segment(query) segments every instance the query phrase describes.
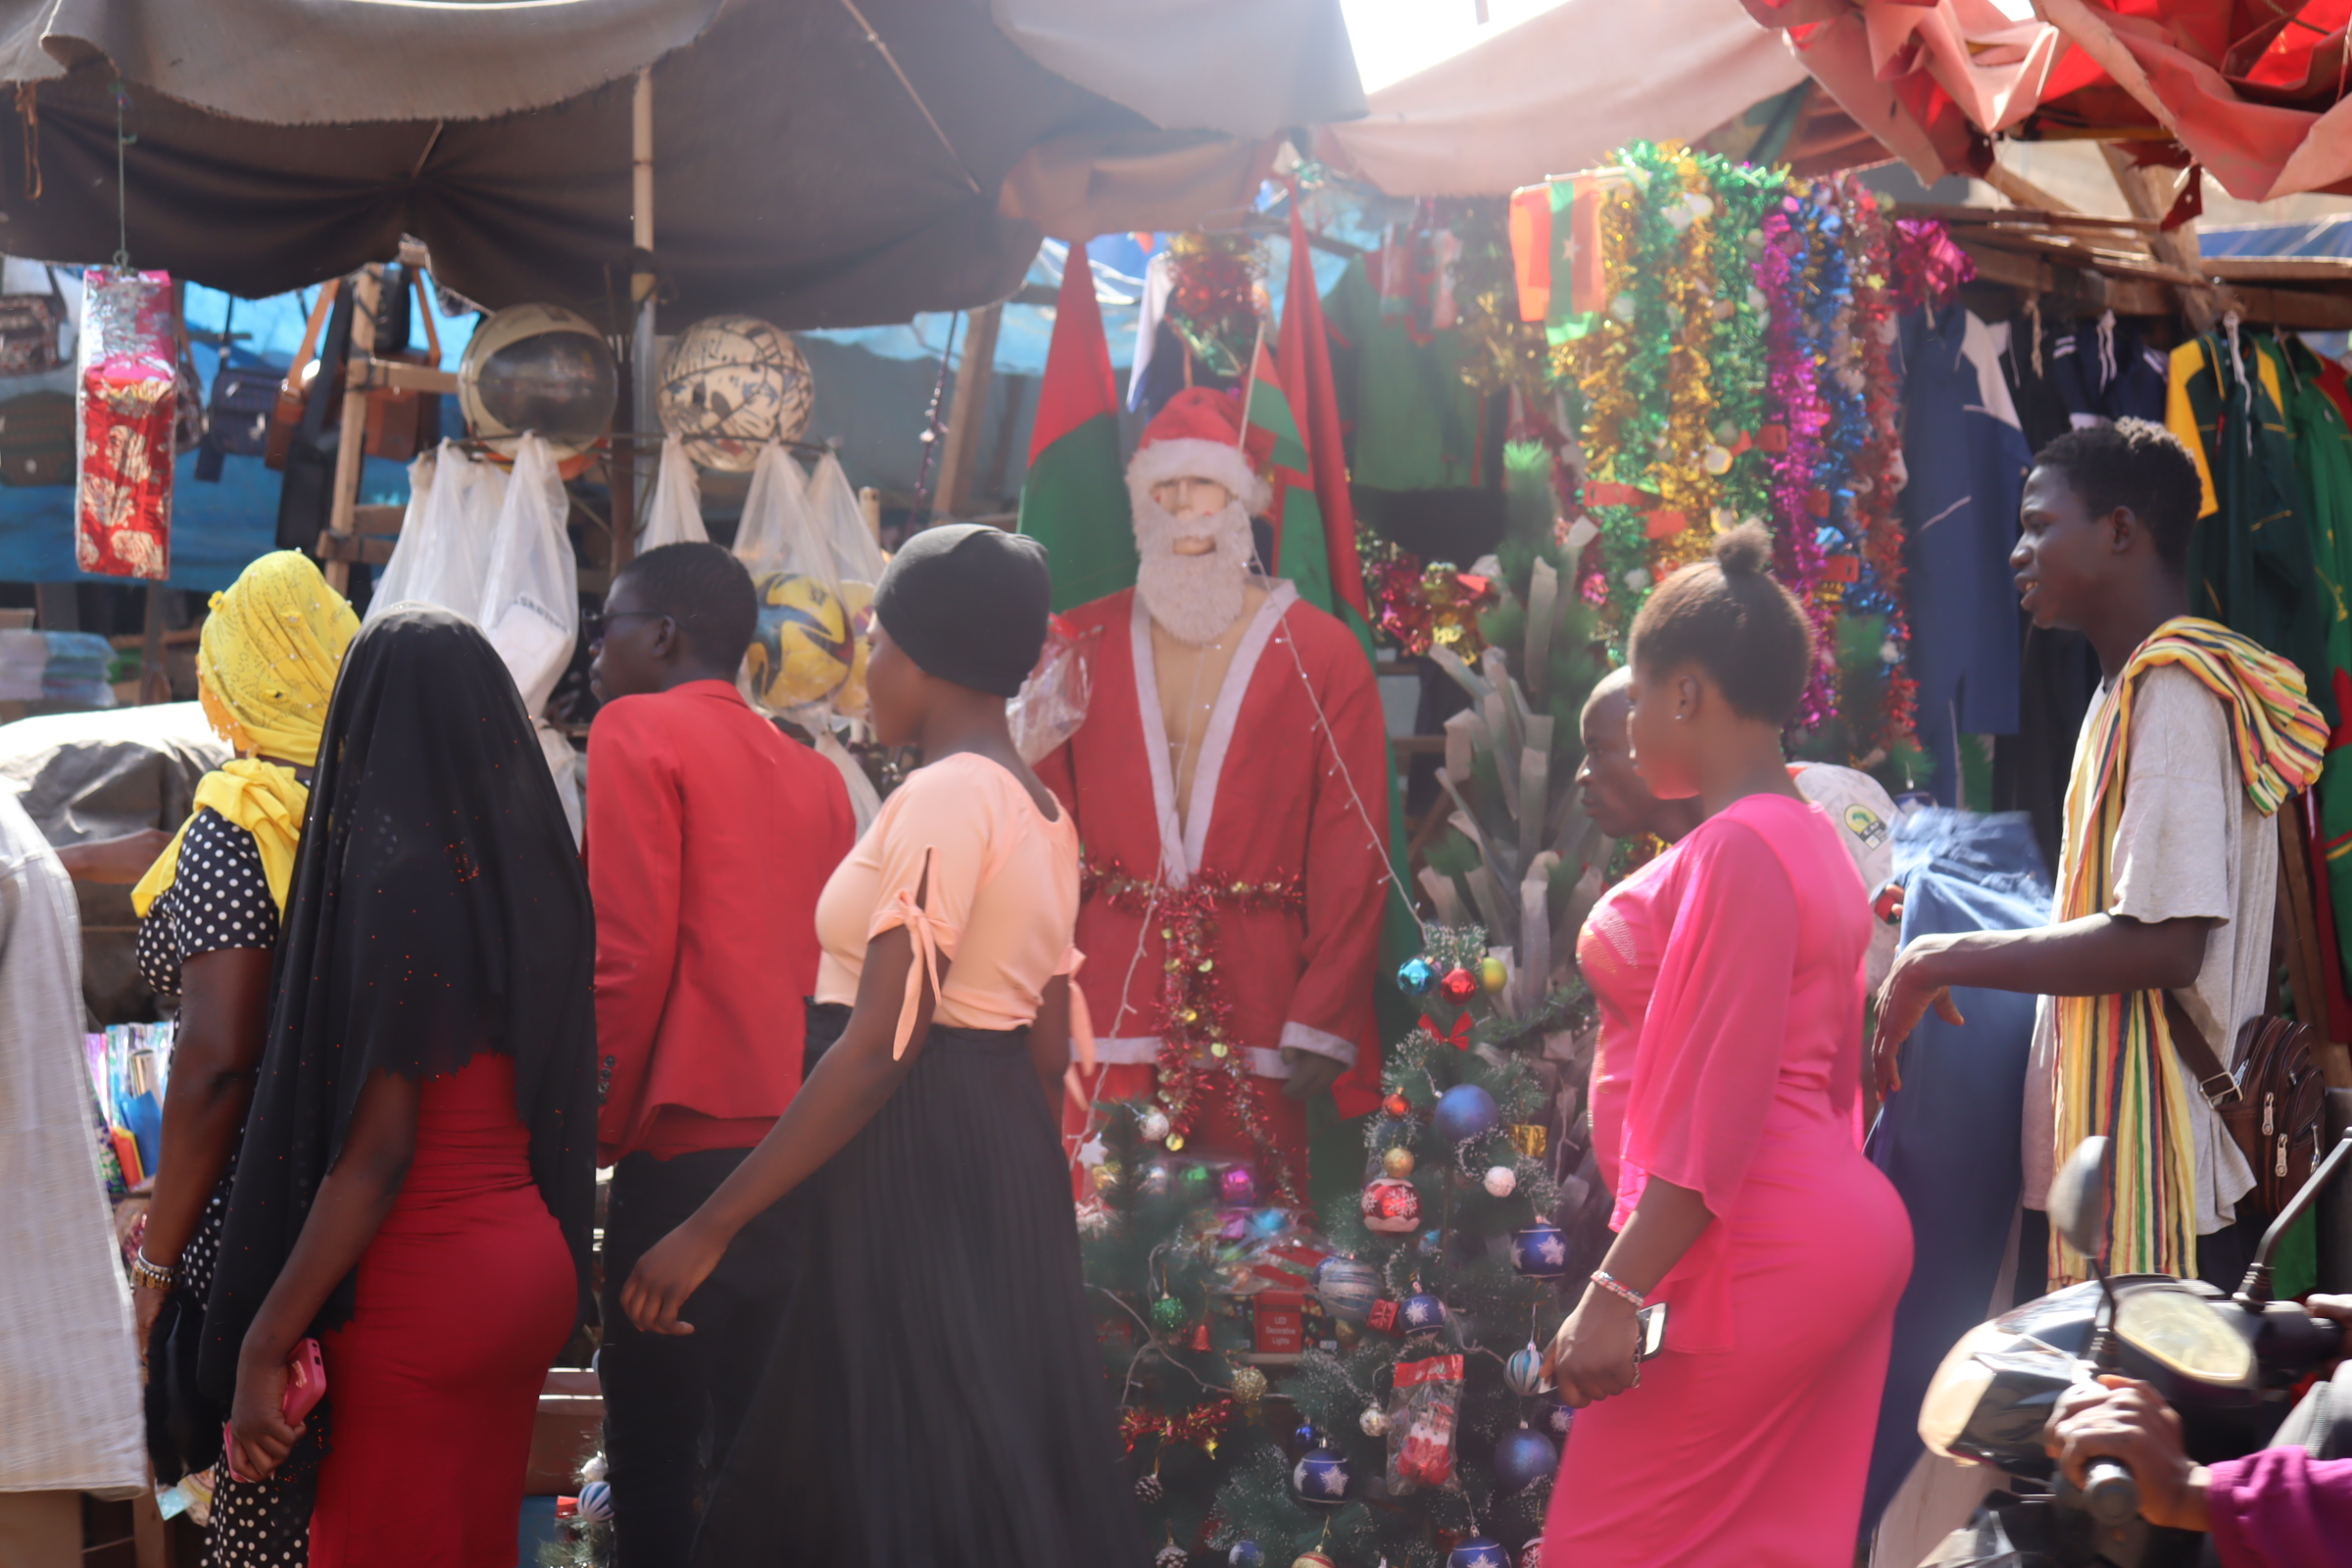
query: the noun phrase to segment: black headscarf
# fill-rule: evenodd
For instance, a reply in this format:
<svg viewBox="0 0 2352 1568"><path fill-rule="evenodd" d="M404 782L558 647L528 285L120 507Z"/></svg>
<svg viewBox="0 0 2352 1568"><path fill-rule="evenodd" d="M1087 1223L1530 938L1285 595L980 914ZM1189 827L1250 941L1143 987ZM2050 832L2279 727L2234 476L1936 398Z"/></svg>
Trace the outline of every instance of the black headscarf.
<svg viewBox="0 0 2352 1568"><path fill-rule="evenodd" d="M483 1050L513 1056L533 1179L575 1255L584 1302L589 1275L596 1116L592 918L587 883L549 769L507 668L471 622L437 609L410 606L368 624L350 646L329 709L278 951L275 999L209 1304L201 1383L226 1408L242 1338L293 1248L321 1182L343 1146L363 1085L379 1069L418 1080L454 1072ZM329 1298L316 1326L329 1329L349 1319L354 1284L347 1276Z"/></svg>
<svg viewBox="0 0 2352 1568"><path fill-rule="evenodd" d="M893 559L875 592L875 613L892 640L928 674L1006 699L1016 695L1037 662L1047 636L1052 586L1046 548L1033 537L1008 533L986 524L961 523L932 527L912 536Z"/></svg>

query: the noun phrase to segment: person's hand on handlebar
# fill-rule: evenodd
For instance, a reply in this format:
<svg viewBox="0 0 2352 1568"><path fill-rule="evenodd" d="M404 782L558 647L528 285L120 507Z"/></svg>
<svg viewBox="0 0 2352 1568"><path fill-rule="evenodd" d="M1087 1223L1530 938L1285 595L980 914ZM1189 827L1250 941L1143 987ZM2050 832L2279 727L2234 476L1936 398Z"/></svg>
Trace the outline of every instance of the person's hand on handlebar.
<svg viewBox="0 0 2352 1568"><path fill-rule="evenodd" d="M2075 1486L2085 1486L2085 1470L2093 1459L2110 1458L2131 1470L2138 1491L2141 1516L2151 1525L2201 1532L2208 1529L2207 1495L2210 1474L2184 1454L2180 1419L2150 1385L2131 1379L2109 1375L2061 1396L2045 1432L2045 1446Z"/></svg>

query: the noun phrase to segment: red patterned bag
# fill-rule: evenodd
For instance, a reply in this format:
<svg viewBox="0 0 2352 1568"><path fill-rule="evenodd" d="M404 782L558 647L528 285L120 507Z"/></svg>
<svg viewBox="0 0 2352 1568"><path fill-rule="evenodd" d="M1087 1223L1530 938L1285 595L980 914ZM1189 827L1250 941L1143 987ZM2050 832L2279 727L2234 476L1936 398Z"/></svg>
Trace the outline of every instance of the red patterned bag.
<svg viewBox="0 0 2352 1568"><path fill-rule="evenodd" d="M83 572L163 580L170 575L169 546L174 457L176 341L169 274L92 268L85 273L84 319L76 356L76 443L79 456L75 517L76 564Z"/></svg>

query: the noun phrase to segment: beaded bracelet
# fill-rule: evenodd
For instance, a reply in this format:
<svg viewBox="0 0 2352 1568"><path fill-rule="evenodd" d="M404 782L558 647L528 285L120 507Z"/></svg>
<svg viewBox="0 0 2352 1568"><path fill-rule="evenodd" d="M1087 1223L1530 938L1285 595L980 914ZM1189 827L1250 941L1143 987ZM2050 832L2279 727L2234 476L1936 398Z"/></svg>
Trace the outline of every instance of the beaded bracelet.
<svg viewBox="0 0 2352 1568"><path fill-rule="evenodd" d="M176 1280L177 1267L168 1267L156 1264L147 1258L142 1250L133 1256L130 1262L130 1271L136 1284L145 1288L167 1292L173 1288Z"/></svg>
<svg viewBox="0 0 2352 1568"><path fill-rule="evenodd" d="M1642 1308L1646 1302L1643 1295L1633 1290L1617 1280L1605 1271L1596 1270L1589 1276L1592 1283L1627 1301L1637 1309Z"/></svg>

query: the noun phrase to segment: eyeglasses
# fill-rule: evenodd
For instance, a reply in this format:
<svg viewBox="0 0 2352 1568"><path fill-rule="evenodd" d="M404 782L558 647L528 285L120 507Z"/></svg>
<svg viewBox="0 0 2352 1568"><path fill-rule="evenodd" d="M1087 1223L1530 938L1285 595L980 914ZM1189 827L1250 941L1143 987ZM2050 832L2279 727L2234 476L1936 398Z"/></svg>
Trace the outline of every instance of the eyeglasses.
<svg viewBox="0 0 2352 1568"><path fill-rule="evenodd" d="M619 612L590 612L583 617L582 632L585 640L592 644L603 641L612 622L634 616L659 616L666 618L666 612L648 610L635 610Z"/></svg>

